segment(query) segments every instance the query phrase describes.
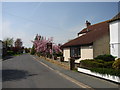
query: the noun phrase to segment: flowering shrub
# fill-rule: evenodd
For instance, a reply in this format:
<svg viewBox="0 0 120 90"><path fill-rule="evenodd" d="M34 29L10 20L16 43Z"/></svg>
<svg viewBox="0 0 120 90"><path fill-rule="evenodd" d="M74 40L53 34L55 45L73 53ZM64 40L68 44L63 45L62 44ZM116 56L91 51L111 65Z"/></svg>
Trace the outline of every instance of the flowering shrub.
<svg viewBox="0 0 120 90"><path fill-rule="evenodd" d="M61 53L62 51L60 48L60 46L53 43L53 38L52 37L47 39L45 38L47 37L43 37L39 35L36 35L36 37L34 41L32 41L33 43L34 48L36 53L38 54L39 52L39 55L46 56L48 57L49 55L51 58L51 55Z"/></svg>

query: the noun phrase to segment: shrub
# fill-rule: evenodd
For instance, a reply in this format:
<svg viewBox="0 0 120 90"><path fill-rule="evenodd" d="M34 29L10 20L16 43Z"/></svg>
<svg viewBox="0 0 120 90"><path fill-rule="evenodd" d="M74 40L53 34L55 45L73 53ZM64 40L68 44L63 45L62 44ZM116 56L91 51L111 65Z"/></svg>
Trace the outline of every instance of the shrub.
<svg viewBox="0 0 120 90"><path fill-rule="evenodd" d="M58 57L62 56L64 55L60 52L56 54Z"/></svg>
<svg viewBox="0 0 120 90"><path fill-rule="evenodd" d="M109 55L103 54L105 55L100 55L95 58L96 59L100 59L104 61L114 61L115 59L115 57L111 55Z"/></svg>
<svg viewBox="0 0 120 90"><path fill-rule="evenodd" d="M35 54L35 50L34 45L31 50L30 54L33 55Z"/></svg>
<svg viewBox="0 0 120 90"><path fill-rule="evenodd" d="M7 55L14 55L14 52L12 51L7 51Z"/></svg>
<svg viewBox="0 0 120 90"><path fill-rule="evenodd" d="M40 52L35 53L38 54L36 55L40 57L41 55L41 53Z"/></svg>
<svg viewBox="0 0 120 90"><path fill-rule="evenodd" d="M80 67L86 68L90 69L88 68L112 68L112 64L115 62L113 61L106 62L102 60L88 59L86 60L84 60L80 61Z"/></svg>
<svg viewBox="0 0 120 90"><path fill-rule="evenodd" d="M90 69L88 68L97 68L95 67L100 68L98 67L103 67L105 66L101 63L96 62L96 60L92 59L86 59L88 60L84 60L80 61L80 67L86 68Z"/></svg>
<svg viewBox="0 0 120 90"><path fill-rule="evenodd" d="M93 73L94 72L102 74L106 74L110 75L119 76L120 78L120 70L111 69L105 68L92 68L90 69Z"/></svg>
<svg viewBox="0 0 120 90"><path fill-rule="evenodd" d="M115 60L113 64L112 65L113 68L116 69L120 69L120 58L116 60Z"/></svg>
<svg viewBox="0 0 120 90"><path fill-rule="evenodd" d="M108 62L104 62L104 68L112 68L112 63L113 65L114 61L110 61Z"/></svg>
<svg viewBox="0 0 120 90"><path fill-rule="evenodd" d="M94 61L97 61L95 62L101 63L105 63L105 61L98 59Z"/></svg>

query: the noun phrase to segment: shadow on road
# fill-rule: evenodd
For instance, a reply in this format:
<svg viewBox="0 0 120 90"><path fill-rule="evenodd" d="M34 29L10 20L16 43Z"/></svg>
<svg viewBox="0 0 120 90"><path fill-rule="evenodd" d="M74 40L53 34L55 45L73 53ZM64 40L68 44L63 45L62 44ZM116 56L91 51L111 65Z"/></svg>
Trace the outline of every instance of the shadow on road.
<svg viewBox="0 0 120 90"><path fill-rule="evenodd" d="M30 74L26 71L22 70L12 70L8 69L6 70L2 70L2 82L9 81L17 80L26 79L27 77L36 75L38 74Z"/></svg>
<svg viewBox="0 0 120 90"><path fill-rule="evenodd" d="M3 62L4 60L8 60L14 57L12 56L7 56L3 57Z"/></svg>

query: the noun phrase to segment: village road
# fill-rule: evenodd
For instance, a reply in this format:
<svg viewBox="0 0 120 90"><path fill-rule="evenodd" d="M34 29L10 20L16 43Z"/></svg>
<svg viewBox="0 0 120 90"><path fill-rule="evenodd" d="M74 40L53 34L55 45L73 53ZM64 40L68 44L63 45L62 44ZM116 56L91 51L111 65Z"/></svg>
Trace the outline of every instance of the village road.
<svg viewBox="0 0 120 90"><path fill-rule="evenodd" d="M3 61L2 66L3 66L2 69L2 76L3 74L2 78L3 82L2 84L2 88L80 88L80 87L73 83L61 76L56 73L52 70L51 70L43 65L39 63L33 58L28 54L24 54L19 56L13 57L12 57Z"/></svg>

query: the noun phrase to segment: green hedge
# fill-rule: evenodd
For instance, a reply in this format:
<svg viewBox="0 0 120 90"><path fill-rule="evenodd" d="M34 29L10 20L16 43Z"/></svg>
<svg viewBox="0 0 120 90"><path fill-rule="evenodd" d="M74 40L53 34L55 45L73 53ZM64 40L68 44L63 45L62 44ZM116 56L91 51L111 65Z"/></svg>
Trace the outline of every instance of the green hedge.
<svg viewBox="0 0 120 90"><path fill-rule="evenodd" d="M120 78L120 70L111 69L105 68L92 68L90 69L92 72L96 72L102 74L106 74L110 75L119 76Z"/></svg>
<svg viewBox="0 0 120 90"><path fill-rule="evenodd" d="M105 55L100 55L94 58L97 59L95 60L100 59L104 61L115 61L115 57L111 55L103 54Z"/></svg>
<svg viewBox="0 0 120 90"><path fill-rule="evenodd" d="M13 55L16 54L12 51L7 51L7 55Z"/></svg>
<svg viewBox="0 0 120 90"><path fill-rule="evenodd" d="M88 68L112 68L112 63L113 65L114 61L104 62L106 61L92 59L86 59L88 60L84 60L80 61L80 67L86 68L90 69Z"/></svg>

